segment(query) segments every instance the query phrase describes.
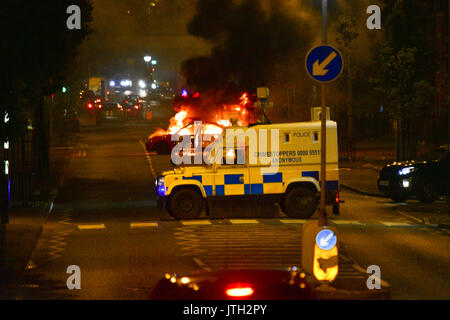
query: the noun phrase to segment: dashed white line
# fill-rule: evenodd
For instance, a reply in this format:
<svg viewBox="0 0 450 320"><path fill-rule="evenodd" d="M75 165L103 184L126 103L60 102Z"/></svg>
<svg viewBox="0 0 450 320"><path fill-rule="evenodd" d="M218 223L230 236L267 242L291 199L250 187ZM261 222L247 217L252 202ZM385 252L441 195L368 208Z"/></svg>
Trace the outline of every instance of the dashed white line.
<svg viewBox="0 0 450 320"><path fill-rule="evenodd" d="M303 224L308 220L300 219L280 219L280 222L286 224Z"/></svg>
<svg viewBox="0 0 450 320"><path fill-rule="evenodd" d="M250 219L230 219L229 222L233 224L258 224L259 222L258 220Z"/></svg>
<svg viewBox="0 0 450 320"><path fill-rule="evenodd" d="M81 230L90 230L101 229L105 229L105 225L103 224L91 224L89 225L78 225L78 228Z"/></svg>
<svg viewBox="0 0 450 320"><path fill-rule="evenodd" d="M201 225L211 225L211 221L207 220L200 220L196 221L182 221L181 223L186 226Z"/></svg>
<svg viewBox="0 0 450 320"><path fill-rule="evenodd" d="M140 139L139 142L144 150L145 154L146 152L146 157L148 162L151 173L154 179L155 177L155 180L157 176L155 171L153 167L152 161L150 156L147 152L146 147L145 149L145 145Z"/></svg>
<svg viewBox="0 0 450 320"><path fill-rule="evenodd" d="M131 222L130 224L130 228L138 228L155 227L159 227L159 224L156 222Z"/></svg>
<svg viewBox="0 0 450 320"><path fill-rule="evenodd" d="M411 224L410 223L396 222L392 222L380 221L380 223L390 227L395 226L411 226Z"/></svg>
<svg viewBox="0 0 450 320"><path fill-rule="evenodd" d="M340 220L331 220L329 221L334 223L335 224L339 224L337 225L344 224L354 224L363 225L363 223L356 221Z"/></svg>

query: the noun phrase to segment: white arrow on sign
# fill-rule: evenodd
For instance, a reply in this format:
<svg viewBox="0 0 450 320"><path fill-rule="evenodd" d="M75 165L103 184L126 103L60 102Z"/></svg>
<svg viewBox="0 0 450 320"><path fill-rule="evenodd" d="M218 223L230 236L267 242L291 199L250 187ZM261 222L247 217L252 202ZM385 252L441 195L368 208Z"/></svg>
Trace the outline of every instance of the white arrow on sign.
<svg viewBox="0 0 450 320"><path fill-rule="evenodd" d="M330 64L333 59L337 57L336 51L335 53L334 51L321 63L320 64L318 59L313 65L313 76L323 76L327 74L329 70L324 69Z"/></svg>
<svg viewBox="0 0 450 320"><path fill-rule="evenodd" d="M327 236L328 237L322 238L319 240L320 246L321 247L327 247L329 243L329 242L333 236L335 234L331 233Z"/></svg>

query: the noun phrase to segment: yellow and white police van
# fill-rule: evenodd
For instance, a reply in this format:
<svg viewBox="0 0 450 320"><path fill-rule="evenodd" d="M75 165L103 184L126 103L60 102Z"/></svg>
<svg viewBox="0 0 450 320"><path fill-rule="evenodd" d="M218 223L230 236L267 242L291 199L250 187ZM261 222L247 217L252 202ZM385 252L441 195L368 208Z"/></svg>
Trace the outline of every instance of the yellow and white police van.
<svg viewBox="0 0 450 320"><path fill-rule="evenodd" d="M208 200L215 199L229 200L234 199L245 199L249 197L269 197L278 203L283 212L290 217L306 219L314 215L319 202L320 194L321 126L319 121L276 124L260 124L253 126L227 128L219 139L205 149L207 161L200 165L183 165L162 173L155 182L160 204L166 208L170 215L177 219L190 219L198 217L204 208L208 215ZM326 185L327 205L333 205L333 214L339 214L339 178L337 132L337 124L333 121L327 121ZM174 149L172 156L179 151Z"/></svg>

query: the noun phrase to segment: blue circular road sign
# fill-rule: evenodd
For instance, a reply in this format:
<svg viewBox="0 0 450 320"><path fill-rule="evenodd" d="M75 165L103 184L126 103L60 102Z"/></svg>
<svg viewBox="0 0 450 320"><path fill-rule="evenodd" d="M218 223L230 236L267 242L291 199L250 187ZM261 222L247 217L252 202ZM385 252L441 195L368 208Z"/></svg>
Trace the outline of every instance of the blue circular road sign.
<svg viewBox="0 0 450 320"><path fill-rule="evenodd" d="M326 229L324 229L319 232L318 233L316 237L316 243L320 249L325 250L329 250L333 248L336 244L337 240L336 236L332 230Z"/></svg>
<svg viewBox="0 0 450 320"><path fill-rule="evenodd" d="M332 46L328 45L321 45L317 46L310 50L306 57L306 67L307 71L311 78L316 81L325 83L327 82L331 82L337 79L341 73L343 69L343 59L341 53L337 49Z"/></svg>

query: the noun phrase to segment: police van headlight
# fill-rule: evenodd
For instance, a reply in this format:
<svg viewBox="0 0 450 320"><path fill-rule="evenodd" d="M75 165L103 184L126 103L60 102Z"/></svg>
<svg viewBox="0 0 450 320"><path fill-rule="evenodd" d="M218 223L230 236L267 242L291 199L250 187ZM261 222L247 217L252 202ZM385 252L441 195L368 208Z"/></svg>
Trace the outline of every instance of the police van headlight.
<svg viewBox="0 0 450 320"><path fill-rule="evenodd" d="M164 178L163 176L159 176L155 181L155 186L158 187L164 185Z"/></svg>
<svg viewBox="0 0 450 320"><path fill-rule="evenodd" d="M156 185L157 192L159 196L165 196L165 191L164 178L163 176L160 176L156 179L155 183L155 187Z"/></svg>
<svg viewBox="0 0 450 320"><path fill-rule="evenodd" d="M405 167L407 168L403 168L398 171L398 174L401 175L407 175L413 172L416 169L413 167Z"/></svg>

